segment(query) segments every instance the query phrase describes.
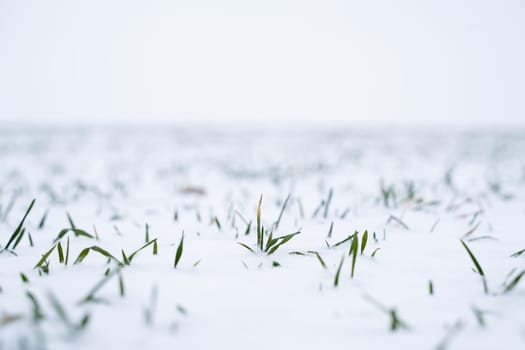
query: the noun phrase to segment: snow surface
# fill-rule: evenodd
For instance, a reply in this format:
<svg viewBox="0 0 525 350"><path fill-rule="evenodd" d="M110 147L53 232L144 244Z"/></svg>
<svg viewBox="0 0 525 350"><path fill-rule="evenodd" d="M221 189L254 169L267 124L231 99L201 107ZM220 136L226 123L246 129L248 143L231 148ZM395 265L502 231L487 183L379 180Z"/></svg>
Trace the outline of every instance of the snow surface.
<svg viewBox="0 0 525 350"><path fill-rule="evenodd" d="M510 283L525 267L525 255L509 256L525 248L525 134L518 132L363 131L275 131L160 130L148 128L92 130L10 130L0 133L0 244L4 248L32 199L37 200L24 225L27 231L15 250L0 253L0 349L345 349L525 349L525 281L505 292ZM120 269L125 295L120 295L117 273L96 294L97 302L79 303L103 277L107 268L118 272L118 265L93 251L79 264L72 264L82 249L96 244L120 259L145 244L145 224L149 225L150 239L158 238L158 255L152 255L152 244L136 255L131 264ZM287 195L291 195L274 236L302 231L270 256L256 250L256 206L262 193L262 223L268 232L275 224ZM76 227L98 236L98 240L69 234L60 240L63 248L70 237L69 265L60 264L56 250L49 257L49 274L34 267L62 229L71 227L65 212L69 213ZM363 255L357 256L354 279L350 276L352 257L348 256L351 241L333 246L358 230L360 239L366 229L370 235ZM486 275L488 293L484 293L482 278L460 240L464 238ZM36 297L45 318L35 323L28 290ZM50 300L53 294L64 307L71 324L64 322ZM409 329L390 330L392 308ZM178 267L173 267L175 254L184 231L184 247ZM75 330L76 324L86 312L91 316L85 328ZM338 287L334 286L336 269L345 255ZM380 185L396 194L385 202ZM315 250L327 265L325 269L314 253L307 253ZM49 212L42 228L37 228L45 212ZM257 252L252 253L236 242L245 243ZM248 236L244 220L253 222ZM429 294L429 280L435 293ZM149 309L151 321L145 319Z"/></svg>

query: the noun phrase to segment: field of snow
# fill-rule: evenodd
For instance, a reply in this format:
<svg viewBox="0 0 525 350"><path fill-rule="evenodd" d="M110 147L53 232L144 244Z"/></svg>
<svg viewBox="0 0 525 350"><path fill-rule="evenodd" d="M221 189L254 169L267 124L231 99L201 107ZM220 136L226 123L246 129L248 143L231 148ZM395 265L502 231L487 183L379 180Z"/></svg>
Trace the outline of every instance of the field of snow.
<svg viewBox="0 0 525 350"><path fill-rule="evenodd" d="M476 349L525 349L525 211L525 134L517 131L449 132L422 130L347 131L197 130L142 129L47 130L3 130L0 137L0 349Z"/></svg>

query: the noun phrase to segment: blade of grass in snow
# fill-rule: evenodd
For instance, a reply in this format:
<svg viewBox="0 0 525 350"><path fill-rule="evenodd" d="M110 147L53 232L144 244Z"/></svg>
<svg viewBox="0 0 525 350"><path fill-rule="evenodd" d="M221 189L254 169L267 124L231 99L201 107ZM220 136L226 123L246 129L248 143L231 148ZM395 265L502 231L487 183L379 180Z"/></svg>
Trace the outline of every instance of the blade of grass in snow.
<svg viewBox="0 0 525 350"><path fill-rule="evenodd" d="M64 264L67 266L68 264L69 258L70 244L70 240L68 235L67 239L66 248L66 252Z"/></svg>
<svg viewBox="0 0 525 350"><path fill-rule="evenodd" d="M174 261L174 268L178 268L177 267L182 256L183 250L184 237L184 233L183 231L180 242L177 248Z"/></svg>
<svg viewBox="0 0 525 350"><path fill-rule="evenodd" d="M26 231L26 230L27 229L23 228L18 235L18 236L13 246L12 250L15 250L18 245L22 239Z"/></svg>
<svg viewBox="0 0 525 350"><path fill-rule="evenodd" d="M329 230L327 236L327 238L331 238L334 224L333 220L330 225Z"/></svg>
<svg viewBox="0 0 525 350"><path fill-rule="evenodd" d="M361 246L360 254L363 255L364 250L365 250L368 238L368 232L369 231L365 230L362 237Z"/></svg>
<svg viewBox="0 0 525 350"><path fill-rule="evenodd" d="M337 287L339 283L341 268L342 270L343 263L345 258L345 254L344 253L336 271L335 277L334 280L334 287Z"/></svg>
<svg viewBox="0 0 525 350"><path fill-rule="evenodd" d="M256 216L257 220L257 245L262 251L263 247L263 238L261 224L261 209L263 196L261 193L259 200L257 208L257 212Z"/></svg>
<svg viewBox="0 0 525 350"><path fill-rule="evenodd" d="M222 227L219 220L217 216L215 216L213 220L216 225L217 226L219 231L223 230L222 229Z"/></svg>
<svg viewBox="0 0 525 350"><path fill-rule="evenodd" d="M43 229L47 218L48 212L48 210L46 210L41 219L37 227L38 227L39 230L42 230Z"/></svg>
<svg viewBox="0 0 525 350"><path fill-rule="evenodd" d="M55 239L53 243L55 243L57 242L64 237L67 233L72 232L74 233L76 237L77 237L81 236L93 239L95 239L96 238L92 235L83 230L74 228L66 228L61 230Z"/></svg>
<svg viewBox="0 0 525 350"><path fill-rule="evenodd" d="M24 273L20 273L20 276L23 283L29 283L29 279L27 277Z"/></svg>
<svg viewBox="0 0 525 350"><path fill-rule="evenodd" d="M33 199L30 204L22 218L18 225L12 234L5 247L7 251L10 247L11 243L13 243L16 238L23 232L23 226L25 221L35 202L35 199Z"/></svg>
<svg viewBox="0 0 525 350"><path fill-rule="evenodd" d="M58 254L59 258L59 263L63 263L64 261L64 255L61 243L59 242L57 245Z"/></svg>
<svg viewBox="0 0 525 350"><path fill-rule="evenodd" d="M31 234L29 232L28 235L28 239L31 247L35 246L34 245Z"/></svg>
<svg viewBox="0 0 525 350"><path fill-rule="evenodd" d="M116 262L119 266L123 266L124 264L120 262L120 261L107 251L104 249L98 246L92 246L84 249L80 252L77 258L74 263L74 264L78 264L82 262L87 256L90 250L98 253L104 256L110 260L112 260Z"/></svg>
<svg viewBox="0 0 525 350"><path fill-rule="evenodd" d="M398 224L402 227L407 230L409 230L409 228L407 224L404 221L397 217L393 215L390 215L389 219L387 220L387 224L392 221L396 222Z"/></svg>
<svg viewBox="0 0 525 350"><path fill-rule="evenodd" d="M352 239L353 235L349 235L349 236L341 241L340 241L330 247L336 247L341 245L347 242Z"/></svg>
<svg viewBox="0 0 525 350"><path fill-rule="evenodd" d="M352 256L351 273L351 278L355 277L354 276L356 263L357 256L358 254L359 240L358 235L356 232L353 237L349 252L349 257L350 255Z"/></svg>
<svg viewBox="0 0 525 350"><path fill-rule="evenodd" d="M283 215L289 200L291 196L289 193L282 205L281 210L277 219L274 225L275 230L277 230Z"/></svg>
<svg viewBox="0 0 525 350"><path fill-rule="evenodd" d="M270 249L268 250L267 254L270 255L274 253L283 245L292 239L292 238L301 233L299 229L297 232L283 236L276 238L275 237L275 242L279 242L274 245L270 245Z"/></svg>
<svg viewBox="0 0 525 350"><path fill-rule="evenodd" d="M476 319L478 323L481 328L484 328L486 324L484 316L485 312L482 310L474 306L472 306L472 310Z"/></svg>
<svg viewBox="0 0 525 350"><path fill-rule="evenodd" d="M389 316L390 320L390 325L389 327L390 331L394 332L398 330L404 329L405 330L409 330L410 328L407 323L400 319L395 308L389 308L380 303L369 295L363 295L364 299Z"/></svg>
<svg viewBox="0 0 525 350"><path fill-rule="evenodd" d="M488 294L488 288L484 272L475 256L463 240L460 240L462 244L466 250L471 259L475 266L478 273L481 275L485 294Z"/></svg>
<svg viewBox="0 0 525 350"><path fill-rule="evenodd" d="M146 325L151 326L153 323L154 319L154 315L156 307L158 294L157 286L153 286L151 291L150 302L149 306L144 310L144 314L145 320Z"/></svg>
<svg viewBox="0 0 525 350"><path fill-rule="evenodd" d="M322 266L322 267L326 269L327 267L324 261L320 255L317 251L308 251L308 253L313 254L316 256L319 262Z"/></svg>
<svg viewBox="0 0 525 350"><path fill-rule="evenodd" d="M326 219L328 215L330 205L332 200L333 194L333 189L331 188L330 187L327 198L325 202L324 208L323 217L324 218Z"/></svg>
<svg viewBox="0 0 525 350"><path fill-rule="evenodd" d="M124 297L125 295L125 288L123 279L122 274L119 270L118 274L119 288L119 293L121 297Z"/></svg>
<svg viewBox="0 0 525 350"><path fill-rule="evenodd" d="M511 282L506 285L504 289L504 293L507 293L513 290L518 284L521 279L525 273L525 270L522 270Z"/></svg>
<svg viewBox="0 0 525 350"><path fill-rule="evenodd" d="M246 227L245 233L243 234L248 235L250 233L252 221L249 221L249 222Z"/></svg>
<svg viewBox="0 0 525 350"><path fill-rule="evenodd" d="M42 314L42 309L35 296L29 291L27 291L26 294L30 301L32 306L32 319L34 323L37 323L41 321L44 317L43 312Z"/></svg>
<svg viewBox="0 0 525 350"><path fill-rule="evenodd" d="M147 243L142 246L127 257L129 262L131 263L132 260L135 256L138 253L149 246L153 244L157 241L157 238L151 240Z"/></svg>
<svg viewBox="0 0 525 350"><path fill-rule="evenodd" d="M115 269L105 275L88 293L84 298L80 300L80 304L88 302L95 301L95 295L111 278L120 272L119 268L115 268Z"/></svg>
<svg viewBox="0 0 525 350"><path fill-rule="evenodd" d="M525 249L521 249L523 250L520 250L510 255L510 257L517 257L523 254L524 252L525 254Z"/></svg>
<svg viewBox="0 0 525 350"><path fill-rule="evenodd" d="M240 242L236 242L240 245L245 248L249 250L250 252L255 253L255 252L252 248L245 244Z"/></svg>
<svg viewBox="0 0 525 350"><path fill-rule="evenodd" d="M35 269L42 266L51 254L56 247L57 245L55 244L46 252L33 268L34 269Z"/></svg>

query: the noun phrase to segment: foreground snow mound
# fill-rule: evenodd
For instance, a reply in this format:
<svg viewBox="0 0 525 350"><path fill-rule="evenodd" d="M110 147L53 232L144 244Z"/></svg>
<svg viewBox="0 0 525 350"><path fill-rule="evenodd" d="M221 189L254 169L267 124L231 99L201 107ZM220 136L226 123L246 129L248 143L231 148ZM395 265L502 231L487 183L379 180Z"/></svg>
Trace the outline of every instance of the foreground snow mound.
<svg viewBox="0 0 525 350"><path fill-rule="evenodd" d="M525 231L525 135L517 132L470 133L329 131L309 132L162 130L114 130L11 130L0 135L0 348L5 349L248 349L347 349L351 348L426 349L521 349L525 347Z"/></svg>

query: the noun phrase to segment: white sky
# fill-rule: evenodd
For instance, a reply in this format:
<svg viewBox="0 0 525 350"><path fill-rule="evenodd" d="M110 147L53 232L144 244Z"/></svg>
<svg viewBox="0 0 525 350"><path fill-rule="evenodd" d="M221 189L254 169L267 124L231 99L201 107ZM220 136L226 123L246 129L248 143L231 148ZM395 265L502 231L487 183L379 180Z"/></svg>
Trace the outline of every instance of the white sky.
<svg viewBox="0 0 525 350"><path fill-rule="evenodd" d="M459 124L464 125L525 124L525 3L521 1L481 1L443 0L429 1L271 0L251 1L247 0L121 1L96 0L74 1L0 0L0 121L35 123L146 123L229 122L249 124L305 121L317 124Z"/></svg>

